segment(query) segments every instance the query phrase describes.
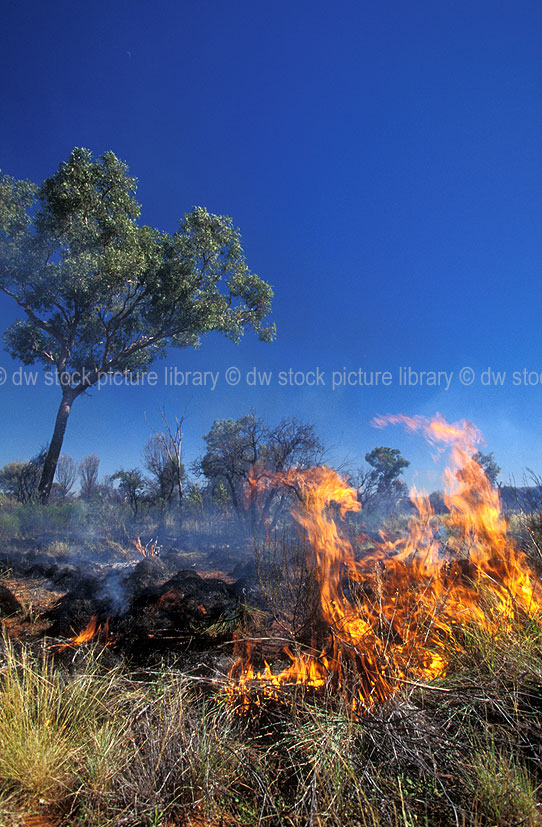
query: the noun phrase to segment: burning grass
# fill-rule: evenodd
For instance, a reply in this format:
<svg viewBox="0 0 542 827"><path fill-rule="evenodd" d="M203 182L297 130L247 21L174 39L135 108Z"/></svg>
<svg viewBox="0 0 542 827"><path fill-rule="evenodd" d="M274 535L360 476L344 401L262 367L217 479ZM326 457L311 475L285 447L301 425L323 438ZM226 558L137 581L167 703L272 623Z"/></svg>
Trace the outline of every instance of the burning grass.
<svg viewBox="0 0 542 827"><path fill-rule="evenodd" d="M251 483L254 498L271 487L294 489L298 497L292 513L306 539L306 566L302 580L306 584L312 571L318 596L311 614L311 636L301 640L294 630L297 645L283 648L289 665L277 673L264 658L264 668L255 665L255 648L251 640L238 642L238 657L231 671L230 700L246 711L264 695L279 699L285 686L300 685L313 689L326 687L337 693L347 694L353 714L364 714L376 704L384 702L407 681L424 682L444 675L465 631L474 625L496 635L519 618L539 618L542 608L542 587L525 554L519 550L507 533L507 524L502 516L498 494L474 458L481 436L469 422L451 425L438 416L432 421L423 418L391 417L386 421L404 424L410 431L421 431L433 446L450 449L450 463L445 472L446 489L444 499L449 512L444 522L436 517L426 496L414 490L411 495L416 511L405 536L393 540L383 537L373 548L358 555L340 527L347 513L361 510L355 492L333 469L322 467L305 470L293 469L283 474L255 473Z"/></svg>
<svg viewBox="0 0 542 827"><path fill-rule="evenodd" d="M542 627L533 621L513 621L499 636L474 626L455 651L448 676L427 685L406 684L387 702L369 709L363 717L353 718L350 707L327 687L315 698L301 686L289 694L289 706L264 695L254 715L239 717L226 702L217 684L192 678L167 667L135 675L120 667L107 667L98 649L84 648L68 668L48 656L32 658L26 649L3 643L0 690L0 808L6 825L13 823L17 808L57 819L57 823L93 827L157 825L262 825L304 827L451 825L480 827L494 825L540 825L539 788L542 781Z"/></svg>
<svg viewBox="0 0 542 827"><path fill-rule="evenodd" d="M112 826L234 825L281 827L493 827L542 825L542 655L541 586L529 558L509 536L497 496L473 458L478 434L470 425L452 426L442 420L400 419L410 430L423 431L433 445L450 447L445 517L435 517L426 498L415 492L416 513L405 535L355 543L344 528L344 517L360 509L354 492L332 469L320 468L272 476L259 471L252 480L254 495L272 485L295 491L294 516L300 529L296 542L265 540L258 561L260 582L273 616L258 611L234 612L238 631L235 663L221 674L209 666L220 662L208 633L208 650L198 653L198 667L187 674L181 660L153 668L124 665L97 617L64 645L47 648L38 656L6 640L0 658L0 814L8 824L18 806L59 819L65 825ZM188 601L186 571L153 590L149 617ZM220 615L207 630L216 635L229 618ZM199 599L193 603L198 616L208 617ZM144 560L145 571L160 561Z"/></svg>

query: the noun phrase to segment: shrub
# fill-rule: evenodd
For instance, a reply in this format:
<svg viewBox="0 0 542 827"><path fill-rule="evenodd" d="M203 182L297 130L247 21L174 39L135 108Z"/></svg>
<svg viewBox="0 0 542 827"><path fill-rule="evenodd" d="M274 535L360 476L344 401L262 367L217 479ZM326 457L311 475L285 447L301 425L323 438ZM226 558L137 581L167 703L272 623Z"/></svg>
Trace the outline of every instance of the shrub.
<svg viewBox="0 0 542 827"><path fill-rule="evenodd" d="M17 513L15 512L8 513L4 512L0 512L0 542L4 543L19 536L20 530L20 525Z"/></svg>

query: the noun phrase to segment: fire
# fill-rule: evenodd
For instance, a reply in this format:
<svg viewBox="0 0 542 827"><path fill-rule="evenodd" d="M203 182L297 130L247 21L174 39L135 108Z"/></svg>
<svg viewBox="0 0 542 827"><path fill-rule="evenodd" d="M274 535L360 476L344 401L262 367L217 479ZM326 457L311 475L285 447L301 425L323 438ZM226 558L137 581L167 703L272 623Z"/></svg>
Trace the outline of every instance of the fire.
<svg viewBox="0 0 542 827"><path fill-rule="evenodd" d="M77 635L69 639L66 643L55 645L55 649L59 652L71 647L76 647L95 639L101 633L105 641L106 646L112 645L113 641L109 635L109 620L106 620L104 624L99 624L96 616L92 616L86 627Z"/></svg>
<svg viewBox="0 0 542 827"><path fill-rule="evenodd" d="M132 545L136 548L137 551L145 557L151 557L158 556L160 552L160 547L157 540L149 540L145 546L138 536L137 540L132 541Z"/></svg>
<svg viewBox="0 0 542 827"><path fill-rule="evenodd" d="M89 641L93 638L96 633L98 627L96 615L92 617L86 627L76 636L71 639L70 642L71 645L80 645Z"/></svg>
<svg viewBox="0 0 542 827"><path fill-rule="evenodd" d="M410 496L416 511L403 538L391 540L384 536L374 549L356 554L340 528L346 516L361 509L354 490L331 468L294 469L282 474L260 472L251 479L251 497L272 487L293 489L298 495L291 513L308 540L309 554L313 555L319 590L320 618L315 618L312 644L294 654L290 646L283 650L290 665L275 675L266 661L264 669L254 669L255 649L250 642L237 642L237 658L230 675L229 696L247 710L255 687L265 696L277 698L281 687L294 684L315 688L324 686L347 693L352 709L360 712L387 698L406 681L431 679L445 674L451 653L459 646L461 629L473 623L495 632L511 623L520 611L532 615L542 608L542 590L524 555L507 534L507 523L501 513L499 496L473 457L482 435L468 422L449 424L440 415L431 420L421 417L392 416L375 420L376 427L399 423L412 432L420 432L440 451L448 449L451 455L444 476L447 517L437 518L426 495L414 489Z"/></svg>

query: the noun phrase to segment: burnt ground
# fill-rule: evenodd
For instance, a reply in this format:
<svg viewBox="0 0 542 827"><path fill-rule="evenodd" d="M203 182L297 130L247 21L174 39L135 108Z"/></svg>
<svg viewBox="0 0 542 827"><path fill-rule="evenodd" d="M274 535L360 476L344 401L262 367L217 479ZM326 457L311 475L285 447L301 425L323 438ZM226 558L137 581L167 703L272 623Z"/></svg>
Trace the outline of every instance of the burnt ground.
<svg viewBox="0 0 542 827"><path fill-rule="evenodd" d="M166 658L174 662L181 660L185 669L226 674L231 663L232 647L227 645L243 622L247 600L257 599L256 578L249 548L214 547L202 552L186 551L173 547L163 550L159 556L144 557L133 548L109 561L78 557L76 551L59 557L43 554L38 546L30 549L12 548L0 555L0 625L10 638L31 645L45 645L60 657L70 657L79 644L74 639L83 632L93 631L92 639L118 653L136 668L150 666Z"/></svg>
<svg viewBox="0 0 542 827"><path fill-rule="evenodd" d="M210 678L227 676L233 660L232 633L242 620L244 601L254 590L253 565L247 562L245 549L222 552L218 549L198 554L171 548L158 557L143 557L134 550L110 562L80 558L72 552L67 560L44 554L38 549L17 548L0 557L0 631L17 644L24 644L37 652L45 651L67 666L76 662L82 646L71 640L94 620L96 632L89 645L97 645L112 663L120 660L135 674L144 675L156 665L178 665L183 672ZM66 820L51 803L41 800L14 806L7 822L0 819L3 827L60 827ZM216 823L194 814L189 822L195 826L213 827ZM236 822L227 816L219 822L224 827L232 827ZM178 827L178 820L162 821L163 827Z"/></svg>

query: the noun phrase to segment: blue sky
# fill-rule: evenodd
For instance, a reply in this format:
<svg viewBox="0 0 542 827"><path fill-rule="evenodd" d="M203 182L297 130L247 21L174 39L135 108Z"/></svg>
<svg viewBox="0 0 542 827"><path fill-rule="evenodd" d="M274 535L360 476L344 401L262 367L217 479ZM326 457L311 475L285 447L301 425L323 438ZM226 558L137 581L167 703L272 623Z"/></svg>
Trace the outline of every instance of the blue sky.
<svg viewBox="0 0 542 827"><path fill-rule="evenodd" d="M539 318L542 295L542 153L542 7L534 2L335 2L181 2L22 2L5 6L0 41L3 82L0 166L5 173L42 182L77 145L99 154L111 148L138 179L143 222L173 232L179 218L196 204L232 216L241 233L249 267L274 286L277 341L267 346L248 334L238 347L211 335L198 351L173 351L156 368L160 378L154 388L105 388L75 402L64 447L76 458L92 451L100 456L104 473L141 463L141 451L164 406L169 416L184 415L188 459L195 458L214 419L241 416L251 407L271 423L290 413L313 423L329 449L330 462L356 464L377 443L399 447L412 464L410 480L430 466L429 452L420 442L397 431L374 431L369 424L374 415L387 412L467 418L477 423L507 477L519 479L526 465L541 472L542 351ZM58 403L57 390L45 386L41 374L34 388L14 387L11 373L20 367L2 352L0 362L9 375L0 390L3 424L0 463L29 456L48 441ZM164 385L165 365L182 369L219 372L216 389ZM331 388L332 372L344 370L390 371L390 385ZM453 372L449 385L404 387L398 380L402 365L417 371ZM325 386L282 387L278 372L316 369L324 370ZM273 373L269 387L248 387L245 374L252 368ZM506 372L502 386L482 386L483 370ZM2 329L16 316L16 308L1 296ZM224 373L229 366L240 367L241 384L228 388ZM462 386L459 371L466 366L474 370L474 384Z"/></svg>

